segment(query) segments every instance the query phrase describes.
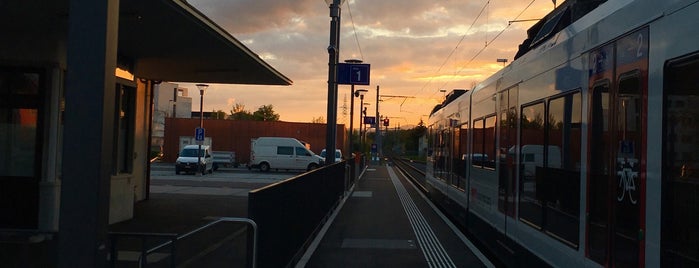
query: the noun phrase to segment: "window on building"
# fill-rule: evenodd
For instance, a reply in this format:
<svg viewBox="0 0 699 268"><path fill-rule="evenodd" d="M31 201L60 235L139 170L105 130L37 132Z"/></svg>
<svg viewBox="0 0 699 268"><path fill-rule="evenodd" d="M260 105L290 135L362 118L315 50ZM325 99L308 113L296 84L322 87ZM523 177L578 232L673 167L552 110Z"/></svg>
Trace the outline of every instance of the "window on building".
<svg viewBox="0 0 699 268"><path fill-rule="evenodd" d="M44 77L41 70L24 68L6 67L0 67L0 228L36 228L38 221L39 182L41 173L42 127L42 116L44 93Z"/></svg>
<svg viewBox="0 0 699 268"><path fill-rule="evenodd" d="M136 89L137 88L120 84L116 84L116 106L115 120L116 124L116 141L114 144L114 151L115 155L114 159L115 163L115 174L126 173L131 173L133 169L134 141L135 113Z"/></svg>

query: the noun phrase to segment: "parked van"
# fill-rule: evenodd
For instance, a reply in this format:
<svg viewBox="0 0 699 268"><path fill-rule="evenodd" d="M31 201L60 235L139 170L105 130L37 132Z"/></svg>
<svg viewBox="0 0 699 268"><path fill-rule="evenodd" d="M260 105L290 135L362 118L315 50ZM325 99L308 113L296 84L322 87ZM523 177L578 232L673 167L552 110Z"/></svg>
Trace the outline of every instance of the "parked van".
<svg viewBox="0 0 699 268"><path fill-rule="evenodd" d="M342 153L340 149L336 149L335 152L335 157L334 162L339 162L343 161L342 157ZM326 149L322 149L321 154L320 152L319 156L324 159L326 158Z"/></svg>
<svg viewBox="0 0 699 268"><path fill-rule="evenodd" d="M265 173L271 169L280 170L311 170L319 167L324 163L323 159L308 149L308 145L294 138L282 137L262 137L251 140L251 149L250 162L248 166L249 169L258 168Z"/></svg>
<svg viewBox="0 0 699 268"><path fill-rule="evenodd" d="M523 167L524 176L527 178L533 178L536 174L536 167L544 167L544 146L542 145L531 144L521 145L520 152L521 157L520 161ZM549 145L547 148L547 155L548 159L547 168L562 168L561 155L561 150L559 146ZM514 154L514 146L509 150L510 154Z"/></svg>
<svg viewBox="0 0 699 268"><path fill-rule="evenodd" d="M209 173L213 173L213 159L210 146L208 145L201 145L201 157L198 156L199 149L199 145L187 145L180 152L176 161L176 174L180 174L181 171L187 172L191 172L196 173L201 166L202 174ZM201 161L198 165L197 162L200 159Z"/></svg>

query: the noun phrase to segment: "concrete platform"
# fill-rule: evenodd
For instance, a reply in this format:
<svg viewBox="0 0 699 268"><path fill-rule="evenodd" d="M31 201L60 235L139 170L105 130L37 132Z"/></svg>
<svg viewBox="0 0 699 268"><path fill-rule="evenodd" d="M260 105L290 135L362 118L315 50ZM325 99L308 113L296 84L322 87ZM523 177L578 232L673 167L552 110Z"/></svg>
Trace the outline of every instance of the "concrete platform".
<svg viewBox="0 0 699 268"><path fill-rule="evenodd" d="M485 257L432 206L397 170L387 165L374 165L368 167L349 196L345 200L334 217L321 232L296 267L494 267Z"/></svg>

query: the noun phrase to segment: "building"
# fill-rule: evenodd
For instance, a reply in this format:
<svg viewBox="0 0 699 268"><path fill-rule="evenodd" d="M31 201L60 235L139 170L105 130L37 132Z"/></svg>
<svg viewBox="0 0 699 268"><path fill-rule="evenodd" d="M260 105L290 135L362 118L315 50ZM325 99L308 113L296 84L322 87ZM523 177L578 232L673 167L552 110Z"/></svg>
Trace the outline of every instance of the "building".
<svg viewBox="0 0 699 268"><path fill-rule="evenodd" d="M191 118L192 112L192 99L188 94L188 88L179 87L178 84L167 82L163 82L156 85L154 89L153 110L153 117L151 143L152 151L154 150L159 151L164 144L165 118Z"/></svg>
<svg viewBox="0 0 699 268"><path fill-rule="evenodd" d="M161 80L200 83L291 85L291 80L276 70L215 23L183 0L142 1L138 0L60 0L52 1L28 0L8 0L0 3L0 35L4 40L0 44L0 180L0 247L12 250L12 244L3 239L9 233L15 241L21 240L22 253L28 251L35 262L41 251L50 252L48 263L62 267L95 267L104 265L107 258L108 224L131 218L133 203L145 198L148 169L154 90ZM3 265L13 266L21 256L14 255L2 260Z"/></svg>

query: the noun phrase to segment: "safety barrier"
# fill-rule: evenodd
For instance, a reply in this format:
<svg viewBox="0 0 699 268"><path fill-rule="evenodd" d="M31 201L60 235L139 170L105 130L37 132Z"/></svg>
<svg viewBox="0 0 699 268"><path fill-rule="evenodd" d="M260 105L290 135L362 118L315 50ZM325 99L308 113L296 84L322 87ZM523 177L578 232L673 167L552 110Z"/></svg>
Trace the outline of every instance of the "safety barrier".
<svg viewBox="0 0 699 268"><path fill-rule="evenodd" d="M259 228L259 267L283 267L292 265L302 255L303 251L343 196L348 185L354 181L349 170L354 168L354 163L349 163L351 169L346 167L348 161L338 162L271 185L251 191L248 195L248 216L258 224Z"/></svg>
<svg viewBox="0 0 699 268"><path fill-rule="evenodd" d="M224 243L237 237L239 233L249 233L246 237L247 243L245 257L239 262L245 262L245 267L256 267L257 255L257 225L253 220L246 218L222 217L182 235L167 233L145 233L123 232L110 232L110 263L111 267L119 267L120 257L120 242L130 239L135 239L141 244L136 246L141 249L136 252L136 261L139 267L147 267L151 264L162 267L165 261L169 263L168 267L210 265L214 263L222 262L222 260L198 260L203 257L221 248ZM233 223L243 223L252 228L251 233L246 230L240 230L226 237L217 237L219 243L212 243L213 241L207 239L208 244L206 249L189 250L182 242L184 240L207 231L224 222ZM186 256L186 258L179 258L178 251L186 251L192 256ZM240 267L242 263L226 263L232 267ZM232 254L223 253L218 255L228 256ZM165 241L163 242L156 242L154 246L152 241Z"/></svg>

